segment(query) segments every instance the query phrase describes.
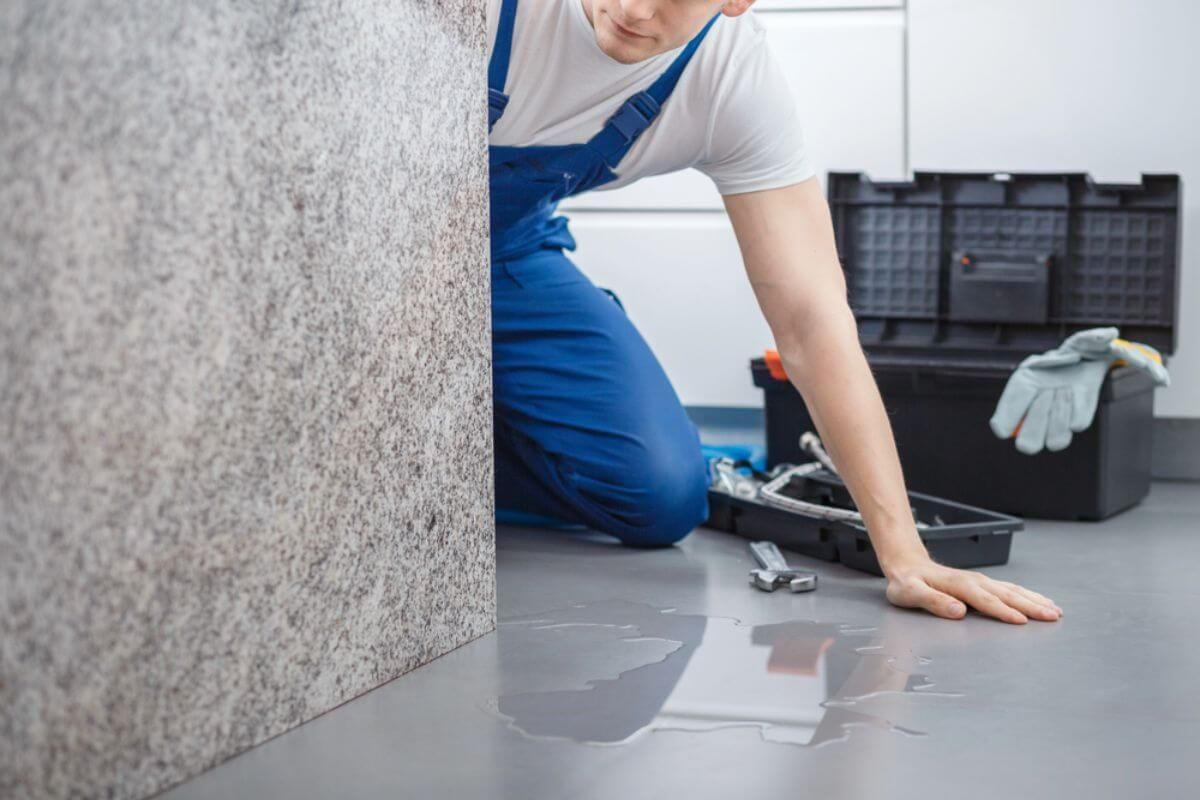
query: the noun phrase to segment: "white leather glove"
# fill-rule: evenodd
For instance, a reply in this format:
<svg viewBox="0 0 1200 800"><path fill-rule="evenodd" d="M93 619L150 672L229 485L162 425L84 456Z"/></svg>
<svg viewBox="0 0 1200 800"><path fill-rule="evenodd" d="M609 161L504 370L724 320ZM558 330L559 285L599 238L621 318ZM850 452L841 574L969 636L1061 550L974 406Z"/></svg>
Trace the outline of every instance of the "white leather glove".
<svg viewBox="0 0 1200 800"><path fill-rule="evenodd" d="M1108 327L1081 331L1069 337L1058 348L1025 358L1010 377L990 421L991 430L1000 438L1009 438L1016 432L1016 449L1027 454L1036 454L1044 448L1053 451L1065 449L1071 442L1073 433L1083 431L1091 425L1097 409L1100 389L1111 364L1119 361L1146 369L1158 385L1169 385L1169 377L1158 352L1151 347L1118 339L1118 328Z"/></svg>

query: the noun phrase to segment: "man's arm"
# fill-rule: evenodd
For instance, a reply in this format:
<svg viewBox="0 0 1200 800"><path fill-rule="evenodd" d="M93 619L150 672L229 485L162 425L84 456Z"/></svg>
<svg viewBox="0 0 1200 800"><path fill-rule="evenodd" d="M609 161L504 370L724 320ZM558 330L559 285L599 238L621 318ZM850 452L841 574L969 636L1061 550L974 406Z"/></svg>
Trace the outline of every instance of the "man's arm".
<svg viewBox="0 0 1200 800"><path fill-rule="evenodd" d="M960 600L981 612L1007 622L1024 623L1029 618L1055 621L1062 612L1051 600L1016 585L991 579L980 573L954 569L933 563L920 539L913 520L893 436L878 389L860 345L841 267L838 262L829 211L816 177L802 183L780 189L725 196L724 201L735 230L749 279L773 335L787 375L802 395L820 435L858 507L888 582L887 598L897 606L922 608L945 618L961 618L967 612Z"/></svg>

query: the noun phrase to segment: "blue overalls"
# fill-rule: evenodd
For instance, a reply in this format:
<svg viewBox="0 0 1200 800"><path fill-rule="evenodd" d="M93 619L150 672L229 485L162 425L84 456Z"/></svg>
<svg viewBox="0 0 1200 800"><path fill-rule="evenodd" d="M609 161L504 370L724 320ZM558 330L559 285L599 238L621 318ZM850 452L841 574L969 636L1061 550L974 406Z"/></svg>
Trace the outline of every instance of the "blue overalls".
<svg viewBox="0 0 1200 800"><path fill-rule="evenodd" d="M490 146L491 240L496 501L500 521L510 512L576 523L614 535L630 546L664 546L679 540L707 517L707 472L697 433L656 358L614 298L592 284L562 252L576 247L565 218L554 213L560 200L615 180L614 169L667 101L685 67L715 21L715 16L647 90L632 95L587 143L557 146ZM500 118L510 99L504 94L518 1L504 0L489 68L489 131Z"/></svg>

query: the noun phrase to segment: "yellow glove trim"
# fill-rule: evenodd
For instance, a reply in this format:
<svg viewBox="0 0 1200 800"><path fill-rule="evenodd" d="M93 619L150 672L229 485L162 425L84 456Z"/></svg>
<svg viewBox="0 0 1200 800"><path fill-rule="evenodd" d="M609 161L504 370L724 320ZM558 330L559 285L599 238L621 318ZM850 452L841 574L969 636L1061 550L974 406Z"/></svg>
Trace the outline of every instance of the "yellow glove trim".
<svg viewBox="0 0 1200 800"><path fill-rule="evenodd" d="M1148 346L1122 339L1116 338L1111 343L1118 348L1122 347L1135 349L1140 352L1148 358L1162 365L1163 361L1161 354L1156 350ZM1126 366L1127 362L1121 359L1117 359L1112 363L1112 367Z"/></svg>

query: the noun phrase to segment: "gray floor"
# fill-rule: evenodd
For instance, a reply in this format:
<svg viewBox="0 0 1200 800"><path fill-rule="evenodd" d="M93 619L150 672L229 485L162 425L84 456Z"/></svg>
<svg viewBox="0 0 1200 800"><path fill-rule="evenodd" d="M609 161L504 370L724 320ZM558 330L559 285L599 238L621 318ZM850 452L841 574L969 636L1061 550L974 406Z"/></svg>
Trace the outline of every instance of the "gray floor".
<svg viewBox="0 0 1200 800"><path fill-rule="evenodd" d="M821 798L1038 797L1194 797L1195 760L1200 754L1200 643L1196 635L1200 610L1200 484L1157 483L1145 504L1103 524L1030 522L1016 538L1010 564L987 573L1024 583L1054 598L1067 612L1062 622L1012 627L973 616L956 624L886 606L882 580L816 561L821 587L811 595L762 594L746 585L752 563L743 540L700 529L673 550L635 552L595 535L504 529L498 533L500 629L305 725L232 760L165 795L170 798L289 797L595 798L796 796Z"/></svg>

